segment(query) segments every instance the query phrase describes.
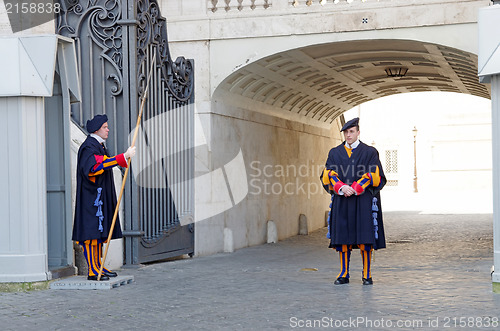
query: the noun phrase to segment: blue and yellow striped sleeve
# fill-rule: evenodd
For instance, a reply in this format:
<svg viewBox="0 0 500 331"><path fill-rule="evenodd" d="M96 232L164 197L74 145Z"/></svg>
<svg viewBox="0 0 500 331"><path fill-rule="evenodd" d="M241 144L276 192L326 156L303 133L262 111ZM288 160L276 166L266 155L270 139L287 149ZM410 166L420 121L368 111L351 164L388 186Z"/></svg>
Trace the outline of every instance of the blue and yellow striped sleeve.
<svg viewBox="0 0 500 331"><path fill-rule="evenodd" d="M351 186L356 192L357 196L358 195L362 194L369 185L372 185L372 187L377 187L380 185L381 179L378 165L375 172L373 172L365 173L358 181L353 183Z"/></svg>
<svg viewBox="0 0 500 331"><path fill-rule="evenodd" d="M111 157L104 155L94 155L96 162L95 166L94 166L89 174L89 177L96 176L101 174L106 170L110 169L118 165L126 168L128 165L126 160L124 154L121 154Z"/></svg>
<svg viewBox="0 0 500 331"><path fill-rule="evenodd" d="M327 169L323 169L322 182L324 186L328 185L328 188L338 194L341 187L345 185L338 177L338 175L335 171Z"/></svg>

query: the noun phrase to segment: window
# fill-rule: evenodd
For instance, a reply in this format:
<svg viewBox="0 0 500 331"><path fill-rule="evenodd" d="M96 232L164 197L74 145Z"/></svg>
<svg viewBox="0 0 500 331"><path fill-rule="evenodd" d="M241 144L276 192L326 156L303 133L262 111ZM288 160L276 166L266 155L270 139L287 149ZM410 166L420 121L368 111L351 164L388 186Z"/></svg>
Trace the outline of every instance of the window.
<svg viewBox="0 0 500 331"><path fill-rule="evenodd" d="M386 158L385 167L385 172L389 174L397 174L398 172L398 151L396 150L386 150L385 153Z"/></svg>
<svg viewBox="0 0 500 331"><path fill-rule="evenodd" d="M398 171L398 151L396 150L386 150L385 153L385 165L384 170L386 174L386 176L388 176L386 185L389 186L398 186L398 180L394 178L395 176L393 175L397 175Z"/></svg>

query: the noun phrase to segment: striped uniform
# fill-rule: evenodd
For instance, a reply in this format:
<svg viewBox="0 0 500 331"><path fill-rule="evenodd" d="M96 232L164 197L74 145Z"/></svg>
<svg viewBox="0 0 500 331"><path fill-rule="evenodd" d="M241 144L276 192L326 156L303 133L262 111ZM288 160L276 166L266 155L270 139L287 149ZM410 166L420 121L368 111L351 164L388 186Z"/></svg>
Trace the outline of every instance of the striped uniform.
<svg viewBox="0 0 500 331"><path fill-rule="evenodd" d="M101 263L103 242L97 239L89 240L82 243L76 242L81 245L83 249L83 253L87 263L88 269L88 276L97 276L101 267ZM103 270L105 272L112 272L104 267Z"/></svg>
<svg viewBox="0 0 500 331"><path fill-rule="evenodd" d="M82 245L83 249L83 253L87 263L88 269L88 276L97 276L101 267L103 240L99 239L93 239L91 240L87 240L81 243L77 241L78 244ZM103 174L105 170L109 170L118 165L126 167L127 163L124 154L120 154L112 157L105 155L94 155L96 163L89 174L89 179L93 182L95 182L95 177ZM102 271L111 272L104 267Z"/></svg>
<svg viewBox="0 0 500 331"><path fill-rule="evenodd" d="M116 166L128 167L124 154L109 156L105 148L96 138L89 135L80 148L78 152L77 177L77 190L75 208L75 216L72 239L82 246L84 254L88 267L88 276L96 276L101 266L102 245L108 238L112 220L117 203L112 169ZM117 218L111 239L121 238L122 236L119 218ZM106 268L102 270L109 272Z"/></svg>
<svg viewBox="0 0 500 331"><path fill-rule="evenodd" d="M340 260L340 271L338 277L349 278L349 267L352 248L359 248L363 263L363 269L362 278L371 279L371 260L373 249L385 248L385 239L383 230L379 191L385 184L385 178L378 158L378 154L374 148L360 142L356 148L350 148L344 144L338 146L330 151L326 166L321 176L321 181L326 191L332 194L332 202L329 217L329 230L328 235L331 240L330 247L338 251ZM342 188L347 185L354 189L355 195L348 197L343 196Z"/></svg>

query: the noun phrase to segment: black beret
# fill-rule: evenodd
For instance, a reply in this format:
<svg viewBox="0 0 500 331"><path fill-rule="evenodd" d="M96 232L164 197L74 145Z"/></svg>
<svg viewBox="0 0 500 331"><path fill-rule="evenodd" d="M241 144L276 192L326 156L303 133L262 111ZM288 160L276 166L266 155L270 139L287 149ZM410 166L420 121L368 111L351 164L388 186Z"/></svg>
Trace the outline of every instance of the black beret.
<svg viewBox="0 0 500 331"><path fill-rule="evenodd" d="M87 120L86 128L88 133L92 133L100 129L103 124L107 122L108 122L108 118L106 114L102 114L104 115L96 115L93 119L89 120Z"/></svg>
<svg viewBox="0 0 500 331"><path fill-rule="evenodd" d="M350 128L355 126L359 126L359 117L356 117L345 123L341 130L341 132L342 132Z"/></svg>

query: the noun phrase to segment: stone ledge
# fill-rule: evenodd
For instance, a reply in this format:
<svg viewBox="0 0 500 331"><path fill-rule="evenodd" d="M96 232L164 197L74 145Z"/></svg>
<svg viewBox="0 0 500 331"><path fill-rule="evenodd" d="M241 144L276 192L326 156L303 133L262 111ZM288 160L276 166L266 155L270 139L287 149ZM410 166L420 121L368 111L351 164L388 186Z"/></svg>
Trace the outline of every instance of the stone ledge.
<svg viewBox="0 0 500 331"><path fill-rule="evenodd" d="M52 282L50 285L50 289L57 290L107 290L131 283L135 280L133 276L120 276L113 278L107 281L89 281L86 276L76 276Z"/></svg>

